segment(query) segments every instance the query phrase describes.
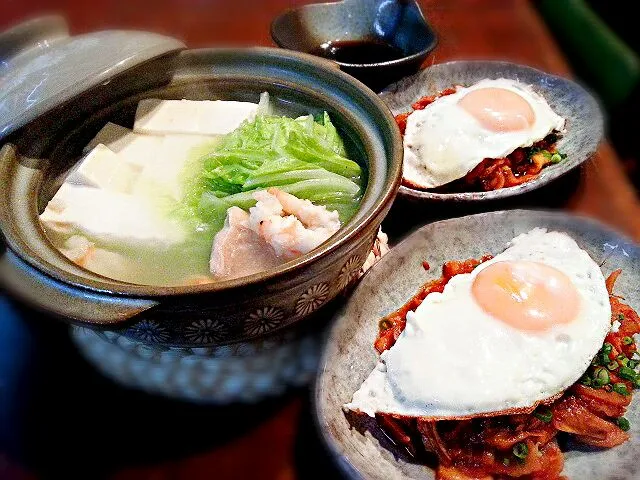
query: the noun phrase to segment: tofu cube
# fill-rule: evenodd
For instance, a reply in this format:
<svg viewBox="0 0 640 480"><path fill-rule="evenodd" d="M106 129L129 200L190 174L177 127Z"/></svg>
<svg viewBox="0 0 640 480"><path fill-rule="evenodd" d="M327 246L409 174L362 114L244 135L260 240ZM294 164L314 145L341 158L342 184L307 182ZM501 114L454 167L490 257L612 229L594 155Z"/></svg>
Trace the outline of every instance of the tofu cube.
<svg viewBox="0 0 640 480"><path fill-rule="evenodd" d="M88 153L79 163L69 175L66 180L67 183L105 189L116 192L129 193L131 188L141 171L140 167L131 164L102 144L98 144L95 148Z"/></svg>
<svg viewBox="0 0 640 480"><path fill-rule="evenodd" d="M170 218L162 213L159 207L148 199L133 195L65 183L60 188L40 216L41 223L54 242L75 235L80 235L99 246L107 248L138 248L161 251L183 243L187 234L179 221Z"/></svg>
<svg viewBox="0 0 640 480"><path fill-rule="evenodd" d="M135 119L134 132L160 135L167 134L223 135L232 132L243 122L254 118L257 111L258 105L250 102L224 101L219 100L211 101L145 99L139 102Z"/></svg>

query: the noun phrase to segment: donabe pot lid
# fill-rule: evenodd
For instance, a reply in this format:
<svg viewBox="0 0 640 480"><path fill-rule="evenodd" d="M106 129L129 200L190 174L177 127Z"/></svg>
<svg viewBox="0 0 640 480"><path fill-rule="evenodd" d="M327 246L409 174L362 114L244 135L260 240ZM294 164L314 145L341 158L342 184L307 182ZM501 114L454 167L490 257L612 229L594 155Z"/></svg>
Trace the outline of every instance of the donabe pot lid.
<svg viewBox="0 0 640 480"><path fill-rule="evenodd" d="M65 20L55 15L32 20L0 33L0 140L45 113L91 88L104 83L116 76L146 61L186 48L184 44L177 39L147 32L113 30L96 32L70 37Z"/></svg>

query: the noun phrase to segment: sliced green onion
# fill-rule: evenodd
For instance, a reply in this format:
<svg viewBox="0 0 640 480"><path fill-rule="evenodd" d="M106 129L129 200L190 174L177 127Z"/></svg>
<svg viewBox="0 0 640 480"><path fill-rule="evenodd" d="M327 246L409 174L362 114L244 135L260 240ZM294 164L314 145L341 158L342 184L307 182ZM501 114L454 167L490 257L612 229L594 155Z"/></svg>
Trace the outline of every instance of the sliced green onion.
<svg viewBox="0 0 640 480"><path fill-rule="evenodd" d="M503 465L505 466L509 466L510 462L510 459L505 457L502 461Z"/></svg>
<svg viewBox="0 0 640 480"><path fill-rule="evenodd" d="M552 422L551 421L553 417L552 411L547 407L540 407L534 411L534 416L540 420L546 423Z"/></svg>
<svg viewBox="0 0 640 480"><path fill-rule="evenodd" d="M590 377L585 375L581 378L580 383L586 386L591 386L592 384L591 378Z"/></svg>
<svg viewBox="0 0 640 480"><path fill-rule="evenodd" d="M597 386L604 386L610 382L610 377L607 369L602 367L598 367L594 372L593 379L593 384Z"/></svg>
<svg viewBox="0 0 640 480"><path fill-rule="evenodd" d="M618 364L616 361L611 361L607 366L608 369L613 371L613 370L617 369L619 365Z"/></svg>
<svg viewBox="0 0 640 480"><path fill-rule="evenodd" d="M634 381L634 387L636 388L640 388L640 376L637 376L635 380Z"/></svg>
<svg viewBox="0 0 640 480"><path fill-rule="evenodd" d="M630 424L628 420L624 417L620 417L616 419L616 423L620 429L626 432L630 429Z"/></svg>
<svg viewBox="0 0 640 480"><path fill-rule="evenodd" d="M619 313L617 317L618 321L623 321L625 318L624 314Z"/></svg>
<svg viewBox="0 0 640 480"><path fill-rule="evenodd" d="M613 346L612 344L607 342L606 344L605 342L602 348L602 352L606 354L610 354L613 348Z"/></svg>
<svg viewBox="0 0 640 480"><path fill-rule="evenodd" d="M638 366L639 362L636 360L629 360L627 364L627 367L633 369L634 369Z"/></svg>
<svg viewBox="0 0 640 480"><path fill-rule="evenodd" d="M608 353L603 353L605 352L601 353L600 365L606 365L610 362L610 358Z"/></svg>
<svg viewBox="0 0 640 480"><path fill-rule="evenodd" d="M620 377L626 380L635 381L636 377L636 372L632 369L626 366L622 366L624 367L621 367L618 373Z"/></svg>
<svg viewBox="0 0 640 480"><path fill-rule="evenodd" d="M560 154L556 153L554 153L551 157L550 159L551 163L558 163L562 160L562 156Z"/></svg>
<svg viewBox="0 0 640 480"><path fill-rule="evenodd" d="M624 336L626 337L623 337L622 342L624 345L631 345L633 342L633 338L628 336Z"/></svg>
<svg viewBox="0 0 640 480"><path fill-rule="evenodd" d="M618 359L619 364L626 367L629 361L629 359L623 354L621 354L617 356L617 361Z"/></svg>
<svg viewBox="0 0 640 480"><path fill-rule="evenodd" d="M625 384L621 383L616 383L614 384L613 385L613 391L619 394L625 395L629 395L630 394Z"/></svg>
<svg viewBox="0 0 640 480"><path fill-rule="evenodd" d="M522 460L526 459L526 458L528 454L528 447L525 442L520 442L515 445L512 450L514 455L518 458Z"/></svg>

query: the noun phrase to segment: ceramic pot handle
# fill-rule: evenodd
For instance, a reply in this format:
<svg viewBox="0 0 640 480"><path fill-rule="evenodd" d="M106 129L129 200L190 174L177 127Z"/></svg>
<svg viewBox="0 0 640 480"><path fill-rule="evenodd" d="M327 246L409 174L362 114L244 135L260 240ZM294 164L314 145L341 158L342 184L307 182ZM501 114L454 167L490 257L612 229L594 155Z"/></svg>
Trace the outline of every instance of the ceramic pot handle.
<svg viewBox="0 0 640 480"><path fill-rule="evenodd" d="M57 16L43 16L17 25L7 30L0 33L0 65L10 65L11 58L21 55L28 55L30 51L38 51L49 46L57 40L67 38L69 34L67 25L63 17ZM0 76L3 74L0 68Z"/></svg>
<svg viewBox="0 0 640 480"><path fill-rule="evenodd" d="M12 294L29 305L45 312L77 323L108 327L121 323L157 305L157 302L146 299L127 298L95 292L60 282L40 272L24 262L11 249L5 248L0 257L0 273L1 283Z"/></svg>

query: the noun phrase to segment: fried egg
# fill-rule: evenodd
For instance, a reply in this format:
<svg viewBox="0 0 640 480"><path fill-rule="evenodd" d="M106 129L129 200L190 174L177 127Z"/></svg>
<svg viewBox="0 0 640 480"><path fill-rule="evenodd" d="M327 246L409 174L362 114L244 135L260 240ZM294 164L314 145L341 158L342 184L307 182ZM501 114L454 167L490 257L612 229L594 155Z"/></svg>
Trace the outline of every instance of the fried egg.
<svg viewBox="0 0 640 480"><path fill-rule="evenodd" d="M408 116L404 139L404 179L408 184L421 188L434 188L463 177L485 158L504 158L519 147L528 147L541 140L554 131L563 132L565 120L554 112L543 97L524 84L509 79L481 80L469 88L460 88L453 94L441 97L422 110L416 110Z"/></svg>
<svg viewBox="0 0 640 480"><path fill-rule="evenodd" d="M406 327L393 347L383 353L378 363L346 408L368 414L383 413L439 419L458 419L484 415L508 414L531 411L539 403L554 399L579 379L601 347L611 324L611 310L604 278L597 264L565 233L536 229L515 238L504 252L475 268L471 273L453 276L442 292L429 294L415 311L408 313Z"/></svg>

